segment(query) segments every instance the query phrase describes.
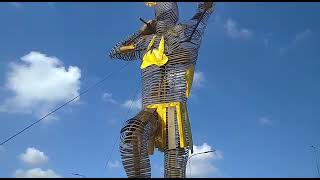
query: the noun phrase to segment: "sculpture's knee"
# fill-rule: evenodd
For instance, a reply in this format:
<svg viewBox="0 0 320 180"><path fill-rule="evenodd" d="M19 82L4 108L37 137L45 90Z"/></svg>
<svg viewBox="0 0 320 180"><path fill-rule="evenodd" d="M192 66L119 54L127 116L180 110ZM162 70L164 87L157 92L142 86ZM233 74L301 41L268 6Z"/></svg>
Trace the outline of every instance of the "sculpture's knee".
<svg viewBox="0 0 320 180"><path fill-rule="evenodd" d="M148 141L153 132L153 129L151 117L147 116L149 112L142 111L135 117L126 121L124 125L121 130L121 134L120 151L123 164L128 177L151 177L151 172L150 165L147 148L148 146Z"/></svg>
<svg viewBox="0 0 320 180"><path fill-rule="evenodd" d="M158 116L152 112L145 111L141 111L137 116L126 121L124 125L121 130L121 134L120 139L121 137L121 143L128 144L137 144L141 143L142 140L146 140L150 138L150 136L152 136L156 130L158 126L156 118Z"/></svg>
<svg viewBox="0 0 320 180"><path fill-rule="evenodd" d="M121 138L121 144L133 145L138 143L137 141L139 140L142 134L143 130L143 126L141 126L141 122L139 120L132 118L134 119L130 119L126 122L121 130L121 135L120 140Z"/></svg>

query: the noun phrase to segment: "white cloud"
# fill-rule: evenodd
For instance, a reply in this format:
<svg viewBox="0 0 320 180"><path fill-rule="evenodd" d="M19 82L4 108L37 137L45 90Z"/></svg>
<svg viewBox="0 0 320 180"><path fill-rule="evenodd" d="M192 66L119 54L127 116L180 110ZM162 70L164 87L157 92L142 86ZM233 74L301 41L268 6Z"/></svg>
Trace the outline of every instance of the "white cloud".
<svg viewBox="0 0 320 180"><path fill-rule="evenodd" d="M27 170L22 170L20 169L15 171L14 176L17 178L61 178L61 176L57 174L52 170L51 169L43 170L40 168L36 168Z"/></svg>
<svg viewBox="0 0 320 180"><path fill-rule="evenodd" d="M238 27L238 24L233 20L229 18L224 25L224 29L225 29L227 34L232 38L236 39L237 38L247 39L251 37L252 37L252 31L246 28L242 28Z"/></svg>
<svg viewBox="0 0 320 180"><path fill-rule="evenodd" d="M70 99L78 95L79 96L81 71L78 67L70 66L66 69L63 65L62 61L55 57L50 57L39 52L33 51L22 57L20 63L11 63L9 72L7 74L5 88L12 94L11 97L7 98L1 106L0 110L8 112L33 113L39 116L41 116L53 107Z"/></svg>
<svg viewBox="0 0 320 180"><path fill-rule="evenodd" d="M142 102L141 98L138 99L134 101L135 100L129 100L125 101L122 105L127 108L130 108L130 106L132 110L141 110L142 106Z"/></svg>
<svg viewBox="0 0 320 180"><path fill-rule="evenodd" d="M267 117L260 117L262 118L258 118L260 119L258 120L261 125L267 126L271 126L273 124L271 120L272 119L270 119Z"/></svg>
<svg viewBox="0 0 320 180"><path fill-rule="evenodd" d="M113 98L111 93L106 92L106 94L105 92L102 96L102 98L105 102L113 104L117 104L117 101L114 99Z"/></svg>
<svg viewBox="0 0 320 180"><path fill-rule="evenodd" d="M216 177L220 174L219 170L213 163L214 160L219 160L223 159L222 152L218 150L217 150L213 153L208 153L196 155L192 156L189 160L186 169L187 167L186 176L190 178L190 167L191 169L191 177ZM194 151L193 154L196 154L202 152L214 150L207 143L203 143L200 147L195 145L193 147ZM191 154L189 154L190 158Z"/></svg>
<svg viewBox="0 0 320 180"><path fill-rule="evenodd" d="M48 158L44 153L37 149L33 147L30 147L26 149L25 153L23 153L19 156L20 160L29 165L36 165L43 164L47 162L48 162Z"/></svg>
<svg viewBox="0 0 320 180"><path fill-rule="evenodd" d="M121 165L119 161L117 160L113 162L112 161L108 162L108 167L113 168L117 168L121 167Z"/></svg>
<svg viewBox="0 0 320 180"><path fill-rule="evenodd" d="M196 87L202 87L205 85L203 84L205 81L205 77L203 72L195 71L193 79L193 86Z"/></svg>

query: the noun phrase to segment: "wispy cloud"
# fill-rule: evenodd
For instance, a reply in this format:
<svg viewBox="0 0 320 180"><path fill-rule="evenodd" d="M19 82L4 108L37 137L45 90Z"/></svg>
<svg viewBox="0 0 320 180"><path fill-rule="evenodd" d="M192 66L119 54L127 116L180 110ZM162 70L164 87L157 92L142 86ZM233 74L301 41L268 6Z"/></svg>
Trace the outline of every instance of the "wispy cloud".
<svg viewBox="0 0 320 180"><path fill-rule="evenodd" d="M130 108L133 110L141 110L142 106L142 99L140 98L136 100L129 100L125 101L122 105L123 107Z"/></svg>
<svg viewBox="0 0 320 180"><path fill-rule="evenodd" d="M103 94L102 97L102 98L104 102L114 104L118 104L118 102L112 97L112 93L109 93L107 92Z"/></svg>
<svg viewBox="0 0 320 180"><path fill-rule="evenodd" d="M290 50L290 49L294 48L311 37L312 35L312 31L308 28L303 31L298 33L297 33L294 37L286 47L283 47L279 49L280 54L284 54Z"/></svg>
<svg viewBox="0 0 320 180"><path fill-rule="evenodd" d="M28 113L32 113L39 117L43 116L50 109L78 95L79 96L81 71L77 66L69 66L67 70L63 65L63 62L59 59L55 57L50 57L42 53L33 51L22 57L20 62L16 63L11 63L9 72L7 74L5 87L12 95L4 100L2 104L0 104L0 110L5 112Z"/></svg>
<svg viewBox="0 0 320 180"><path fill-rule="evenodd" d="M209 177L216 177L220 176L220 172L219 170L213 163L214 160L219 160L223 159L223 156L221 151L217 150L213 153L210 153L195 155L189 159L187 166L186 172L187 177L190 177L190 171L191 173L191 177L200 177L204 178ZM193 154L201 153L202 152L209 151L213 150L211 146L206 143L201 144L203 145L197 146L195 145L193 146L194 152ZM189 154L189 158L190 156L192 154Z"/></svg>
<svg viewBox="0 0 320 180"><path fill-rule="evenodd" d="M269 126L273 125L273 123L271 119L267 117L262 117L258 119L259 123L260 124L264 126Z"/></svg>
<svg viewBox="0 0 320 180"><path fill-rule="evenodd" d="M234 39L247 39L252 37L253 33L252 31L246 28L242 28L238 26L237 22L236 22L232 19L229 18L224 25L224 28L228 36Z"/></svg>
<svg viewBox="0 0 320 180"><path fill-rule="evenodd" d="M121 167L121 163L117 160L113 161L115 162L110 161L109 163L108 161L108 167L113 168L120 168Z"/></svg>
<svg viewBox="0 0 320 180"><path fill-rule="evenodd" d="M195 71L193 79L193 86L196 87L203 87L204 85L204 83L206 80L204 73L200 71Z"/></svg>
<svg viewBox="0 0 320 180"><path fill-rule="evenodd" d="M292 42L293 45L297 45L298 43L302 42L307 39L311 37L312 33L310 29L307 28L305 31L297 33L295 37Z"/></svg>

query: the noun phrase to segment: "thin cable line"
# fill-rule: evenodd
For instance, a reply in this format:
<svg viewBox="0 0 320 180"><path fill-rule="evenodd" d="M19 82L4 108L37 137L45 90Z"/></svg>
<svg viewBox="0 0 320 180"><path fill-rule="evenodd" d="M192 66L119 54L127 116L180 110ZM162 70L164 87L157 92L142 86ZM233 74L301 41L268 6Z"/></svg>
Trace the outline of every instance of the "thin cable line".
<svg viewBox="0 0 320 180"><path fill-rule="evenodd" d="M138 95L139 86L138 86L134 94L134 96L131 102L128 110L126 114L125 119L124 119L120 122L123 124L124 122L128 117L130 110L131 112L132 106L133 105L135 98L136 100L137 93ZM112 150L108 159L106 163L106 167L107 167L113 153L115 146L118 142L120 138L119 135L118 137L114 144L113 145Z"/></svg>
<svg viewBox="0 0 320 180"><path fill-rule="evenodd" d="M93 88L97 86L112 76L115 72L115 70L107 75L102 79L91 86L82 92L80 94L69 100L63 104L59 106L38 120L32 123L23 129L6 139L5 141L1 142L0 146L1 146L8 142L17 136L33 126L41 121L50 115L54 113L63 107L67 105L72 102L78 98L82 95L88 92ZM119 71L118 69L117 73L119 72L126 67L129 63L128 61L126 64L119 68Z"/></svg>

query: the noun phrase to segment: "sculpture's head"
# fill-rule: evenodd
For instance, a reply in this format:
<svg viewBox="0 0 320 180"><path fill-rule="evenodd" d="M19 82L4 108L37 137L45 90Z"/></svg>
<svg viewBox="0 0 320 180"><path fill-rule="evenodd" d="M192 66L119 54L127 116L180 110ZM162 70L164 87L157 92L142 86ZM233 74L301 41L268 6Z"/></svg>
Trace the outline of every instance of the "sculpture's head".
<svg viewBox="0 0 320 180"><path fill-rule="evenodd" d="M157 22L157 24L156 29L157 33L161 33L165 32L176 25L179 19L179 12L177 2L147 2L146 5L152 7L154 7L155 11L155 18Z"/></svg>

